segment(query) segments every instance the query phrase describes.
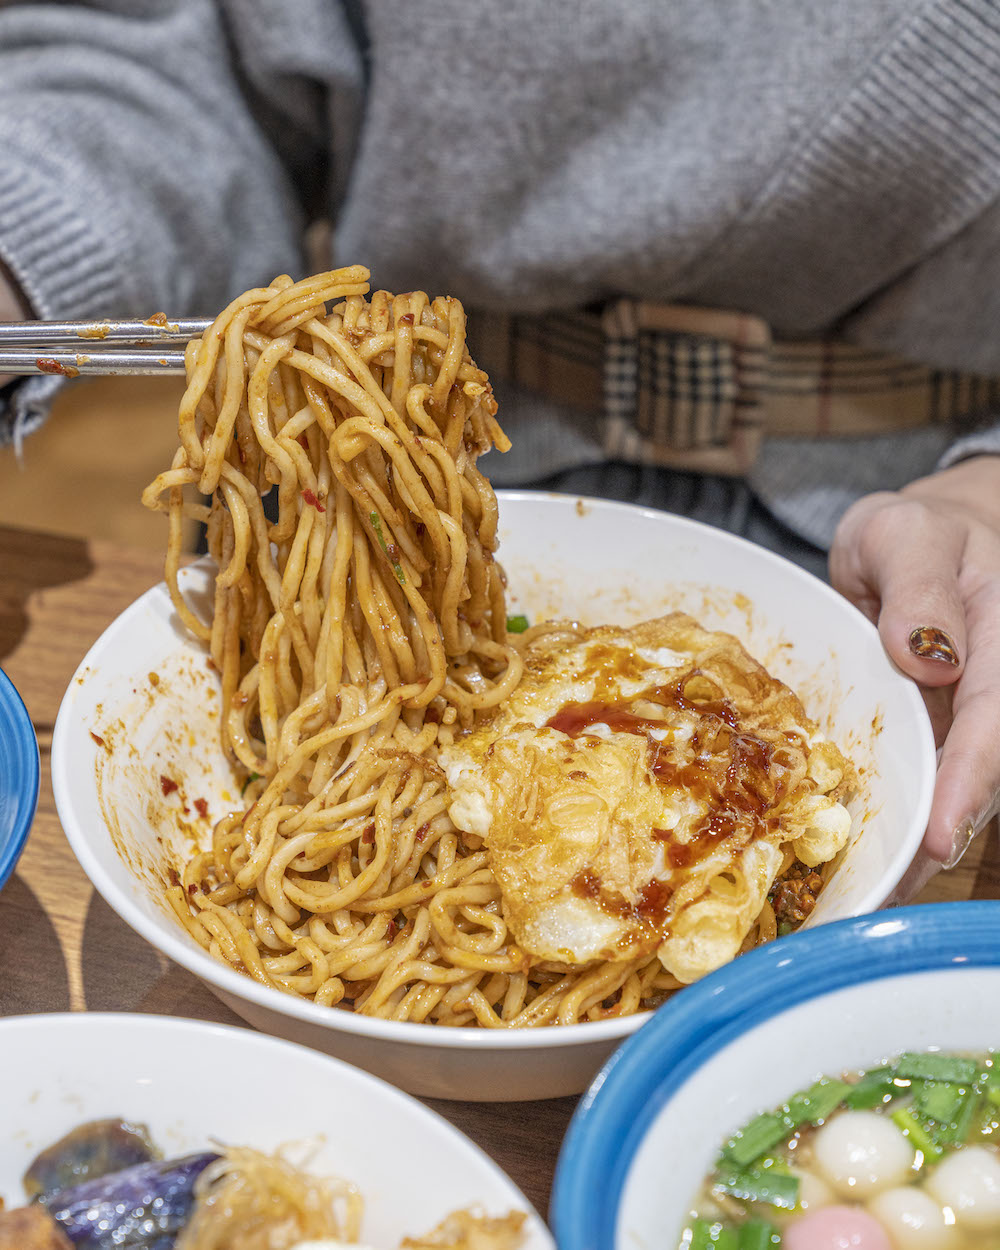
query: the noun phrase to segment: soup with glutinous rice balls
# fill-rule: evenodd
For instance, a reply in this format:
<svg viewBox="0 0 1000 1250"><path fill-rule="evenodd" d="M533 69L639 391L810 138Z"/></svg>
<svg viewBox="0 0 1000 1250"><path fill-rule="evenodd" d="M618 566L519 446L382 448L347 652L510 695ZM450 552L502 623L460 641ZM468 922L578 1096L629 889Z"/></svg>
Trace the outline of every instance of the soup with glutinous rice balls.
<svg viewBox="0 0 1000 1250"><path fill-rule="evenodd" d="M762 1250L773 1247L798 1250L994 1250L1000 1249L1000 1054L976 1055L907 1052L873 1069L840 1077L823 1077L779 1107L759 1114L727 1140L695 1201L679 1241L679 1250Z"/></svg>

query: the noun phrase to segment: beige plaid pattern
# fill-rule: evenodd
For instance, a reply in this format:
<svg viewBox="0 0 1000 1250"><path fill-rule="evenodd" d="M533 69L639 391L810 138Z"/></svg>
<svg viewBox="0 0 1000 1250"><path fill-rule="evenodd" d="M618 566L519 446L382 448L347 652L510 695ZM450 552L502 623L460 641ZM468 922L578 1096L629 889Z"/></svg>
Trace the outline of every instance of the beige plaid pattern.
<svg viewBox="0 0 1000 1250"><path fill-rule="evenodd" d="M764 434L804 437L855 437L971 421L1000 405L1000 379L938 370L833 340L774 342L768 325L758 317L733 312L619 299L600 310L530 316L472 314L469 337L476 361L494 377L509 379L552 400L603 416L604 448L609 457L653 463L685 470L739 475L751 468Z"/></svg>

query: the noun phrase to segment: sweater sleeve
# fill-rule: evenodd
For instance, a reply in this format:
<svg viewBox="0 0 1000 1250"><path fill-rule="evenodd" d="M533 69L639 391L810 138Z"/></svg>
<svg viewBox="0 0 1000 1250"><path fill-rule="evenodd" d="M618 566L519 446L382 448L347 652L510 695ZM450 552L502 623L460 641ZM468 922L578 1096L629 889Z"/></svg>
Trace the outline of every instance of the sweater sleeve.
<svg viewBox="0 0 1000 1250"><path fill-rule="evenodd" d="M308 125L289 126L279 145L268 133L266 119L275 115L274 101L258 99L232 53L235 42L223 6L208 0L97 0L93 3L0 5L0 255L41 319L144 315L163 309L171 315L209 314L243 288L301 268L301 243L307 212L290 172L309 165L314 153L288 149L305 145ZM27 431L42 418L54 392L51 379L30 379L0 391L0 442ZM322 108L315 108L315 130L322 130ZM326 136L312 134L318 152Z"/></svg>
<svg viewBox="0 0 1000 1250"><path fill-rule="evenodd" d="M953 369L1000 380L1000 201L995 201L975 220L881 292L861 305L841 326L843 335L859 345L896 354L944 370ZM943 469L978 454L1000 454L1000 404L988 401L951 430L952 438L936 463ZM988 388L994 400L1000 388L996 383Z"/></svg>

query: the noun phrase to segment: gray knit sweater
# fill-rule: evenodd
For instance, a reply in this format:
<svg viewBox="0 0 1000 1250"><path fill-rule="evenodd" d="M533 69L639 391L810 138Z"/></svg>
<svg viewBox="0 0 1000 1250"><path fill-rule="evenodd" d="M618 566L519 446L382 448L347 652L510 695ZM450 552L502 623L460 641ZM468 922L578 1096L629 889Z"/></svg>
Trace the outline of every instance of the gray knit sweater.
<svg viewBox="0 0 1000 1250"><path fill-rule="evenodd" d="M762 316L786 338L829 332L937 366L1000 374L1000 10L989 0L368 0L94 0L84 3L0 4L0 253L42 318L213 311L240 289L304 267L303 233L313 219L334 221L334 260L369 264L378 286L456 293L470 306L532 310L569 307L622 294L746 310ZM1000 432L934 429L913 435L861 440L771 440L750 481L770 509L808 539L826 545L842 508L864 491L896 486L962 454L1000 448ZM599 459L600 450L575 417L513 394L501 414L517 450L489 467L500 484ZM6 404L6 430L31 428L52 395L52 379L18 385Z"/></svg>

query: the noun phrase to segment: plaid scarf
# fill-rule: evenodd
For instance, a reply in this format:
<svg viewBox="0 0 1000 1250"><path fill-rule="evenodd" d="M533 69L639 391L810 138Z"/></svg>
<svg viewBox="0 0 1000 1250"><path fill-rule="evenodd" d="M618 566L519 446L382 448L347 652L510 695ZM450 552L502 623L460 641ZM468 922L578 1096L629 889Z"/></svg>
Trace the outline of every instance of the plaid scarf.
<svg viewBox="0 0 1000 1250"><path fill-rule="evenodd" d="M470 344L477 362L493 377L509 380L550 399L602 418L604 451L609 458L716 474L743 475L753 466L763 435L806 437L857 437L915 429L934 424L959 425L975 420L1000 403L1000 378L933 369L901 358L830 339L793 342L774 341L767 323L754 315L621 298L600 310L534 315L475 313L470 317Z"/></svg>

